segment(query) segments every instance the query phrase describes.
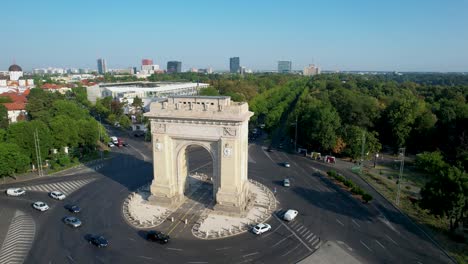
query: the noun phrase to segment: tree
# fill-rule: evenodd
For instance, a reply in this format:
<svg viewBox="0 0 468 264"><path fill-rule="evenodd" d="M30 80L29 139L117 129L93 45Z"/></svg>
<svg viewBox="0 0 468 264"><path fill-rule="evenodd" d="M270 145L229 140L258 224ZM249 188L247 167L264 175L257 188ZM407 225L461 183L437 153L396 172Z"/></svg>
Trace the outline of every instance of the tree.
<svg viewBox="0 0 468 264"><path fill-rule="evenodd" d="M16 144L8 143L0 143L0 176L4 177L12 175L14 173L20 172L24 172L28 167L30 160L27 156L22 153L20 148Z"/></svg>
<svg viewBox="0 0 468 264"><path fill-rule="evenodd" d="M421 197L420 206L423 208L428 210L432 214L439 217L446 217L449 221L449 229L453 232L463 218L468 212L468 177L466 173L455 167L445 167L438 173L437 177L427 183L421 191Z"/></svg>
<svg viewBox="0 0 468 264"><path fill-rule="evenodd" d="M119 119L119 123L121 127L126 128L126 129L131 127L132 123L130 119L127 115L122 115Z"/></svg>
<svg viewBox="0 0 468 264"><path fill-rule="evenodd" d="M377 138L377 132L369 132L364 129L357 126L345 126L343 133L344 138L346 143L346 147L343 153L356 160L361 157L362 153L363 134L365 138L364 147L364 154L374 153L378 153L381 149L381 145Z"/></svg>
<svg viewBox="0 0 468 264"><path fill-rule="evenodd" d="M200 89L199 94L199 95L204 96L218 96L219 94L218 90L217 90L213 87L208 87Z"/></svg>
<svg viewBox="0 0 468 264"><path fill-rule="evenodd" d="M54 147L59 149L66 146L72 146L74 147L78 145L79 141L78 129L77 125L77 121L70 116L60 115L52 118L49 125L54 139L53 144Z"/></svg>
<svg viewBox="0 0 468 264"><path fill-rule="evenodd" d="M78 133L80 140L80 144L88 149L91 149L95 147L99 139L99 126L98 122L93 119L83 119L78 121Z"/></svg>
<svg viewBox="0 0 468 264"><path fill-rule="evenodd" d="M144 105L143 100L137 96L133 99L133 101L131 105L134 107L136 113L139 113L143 107Z"/></svg>
<svg viewBox="0 0 468 264"><path fill-rule="evenodd" d="M436 174L440 171L444 169L449 164L445 163L445 162L441 152L440 151L436 151L434 152L425 152L418 154L417 153L415 164L419 169L431 174Z"/></svg>
<svg viewBox="0 0 468 264"><path fill-rule="evenodd" d="M8 111L6 107L2 104L0 104L0 128L7 128L9 124L8 113Z"/></svg>
<svg viewBox="0 0 468 264"><path fill-rule="evenodd" d="M76 103L74 101L60 100L56 100L52 103L52 107L50 110L52 116L59 116L59 115L71 117L69 118L76 120L87 118L89 116L89 112L81 107Z"/></svg>

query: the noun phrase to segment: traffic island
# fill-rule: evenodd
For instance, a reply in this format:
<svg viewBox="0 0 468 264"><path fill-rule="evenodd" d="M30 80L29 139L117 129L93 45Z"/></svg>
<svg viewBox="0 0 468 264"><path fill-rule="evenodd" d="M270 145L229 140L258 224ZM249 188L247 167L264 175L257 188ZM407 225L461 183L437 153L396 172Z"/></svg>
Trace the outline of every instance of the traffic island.
<svg viewBox="0 0 468 264"><path fill-rule="evenodd" d="M265 186L253 180L249 180L249 200L247 210L243 216L235 216L211 209L206 209L201 215L192 228L192 234L196 237L202 239L221 239L241 234L250 230L255 224L265 222L272 216L272 214L276 209L276 199L273 193Z"/></svg>

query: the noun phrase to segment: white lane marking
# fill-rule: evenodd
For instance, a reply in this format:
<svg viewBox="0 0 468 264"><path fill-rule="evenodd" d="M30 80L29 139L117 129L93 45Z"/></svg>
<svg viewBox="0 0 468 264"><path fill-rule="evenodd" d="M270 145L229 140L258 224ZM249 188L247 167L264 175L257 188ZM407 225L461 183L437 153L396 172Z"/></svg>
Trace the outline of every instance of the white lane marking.
<svg viewBox="0 0 468 264"><path fill-rule="evenodd" d="M305 240L310 239L308 238L314 235L312 232L311 234L309 234L306 238L305 236Z"/></svg>
<svg viewBox="0 0 468 264"><path fill-rule="evenodd" d="M299 225L301 225L297 222L293 222L291 225L292 228L294 228L298 226Z"/></svg>
<svg viewBox="0 0 468 264"><path fill-rule="evenodd" d="M182 249L174 248L165 248L169 250L180 251L184 251Z"/></svg>
<svg viewBox="0 0 468 264"><path fill-rule="evenodd" d="M138 256L138 257L150 260L154 259L153 258L144 256Z"/></svg>
<svg viewBox="0 0 468 264"><path fill-rule="evenodd" d="M292 234L282 239L272 246L273 247L277 246L278 245L284 241L285 240L294 235Z"/></svg>
<svg viewBox="0 0 468 264"><path fill-rule="evenodd" d="M216 249L214 249L218 251L219 250L224 250L232 248L230 247L225 247Z"/></svg>
<svg viewBox="0 0 468 264"><path fill-rule="evenodd" d="M385 246L384 246L377 240L375 240L377 243L378 244L384 249L386 249Z"/></svg>
<svg viewBox="0 0 468 264"><path fill-rule="evenodd" d="M265 238L274 233L276 232L274 231L276 231L282 226L277 226L275 229L269 232L265 235L261 236L261 238L259 239L261 239Z"/></svg>
<svg viewBox="0 0 468 264"><path fill-rule="evenodd" d="M300 234L299 232L299 235L303 235L304 233L305 232L309 230L305 229L303 231L302 230Z"/></svg>
<svg viewBox="0 0 468 264"><path fill-rule="evenodd" d="M48 189L46 188L44 187L46 186L40 185L34 187L37 187L40 191L44 192L48 192Z"/></svg>
<svg viewBox="0 0 468 264"><path fill-rule="evenodd" d="M301 243L310 251L311 251L311 252L315 250L313 250L301 239L300 238L300 237L296 235L296 233L292 230L278 218L278 215L277 217L275 213L274 216L278 221L279 221L281 225L285 226Z"/></svg>
<svg viewBox="0 0 468 264"><path fill-rule="evenodd" d="M352 221L356 226L360 227L360 226L353 218Z"/></svg>
<svg viewBox="0 0 468 264"><path fill-rule="evenodd" d="M372 251L369 246L368 246L361 240L360 239L360 243L364 246L370 251L372 252Z"/></svg>
<svg viewBox="0 0 468 264"><path fill-rule="evenodd" d="M337 241L337 243L342 245L346 246L346 247L349 251L353 251L354 250L345 243L346 242L341 241Z"/></svg>
<svg viewBox="0 0 468 264"><path fill-rule="evenodd" d="M342 222L337 219L336 220L340 225L345 226Z"/></svg>
<svg viewBox="0 0 468 264"><path fill-rule="evenodd" d="M73 262L75 262L75 260L69 255L66 257L71 260Z"/></svg>
<svg viewBox="0 0 468 264"><path fill-rule="evenodd" d="M308 241L310 244L316 237L315 233Z"/></svg>
<svg viewBox="0 0 468 264"><path fill-rule="evenodd" d="M191 261L193 262L188 262L186 263L195 264L202 264L207 263L209 262L199 261Z"/></svg>
<svg viewBox="0 0 468 264"><path fill-rule="evenodd" d="M306 230L308 231L302 235L305 237L310 233L312 232L310 230Z"/></svg>
<svg viewBox="0 0 468 264"><path fill-rule="evenodd" d="M256 252L248 254L241 256L244 258L250 256L256 255L260 253L259 252Z"/></svg>
<svg viewBox="0 0 468 264"><path fill-rule="evenodd" d="M60 191L61 189L61 185L54 183L52 183L48 186L52 186L50 187L54 188L54 190Z"/></svg>
<svg viewBox="0 0 468 264"><path fill-rule="evenodd" d="M292 252L300 246L300 244L298 244L298 245L285 253L286 254L284 254L280 256L283 257L287 255Z"/></svg>
<svg viewBox="0 0 468 264"><path fill-rule="evenodd" d="M298 232L303 229L304 229L304 226L302 226L297 229L295 230Z"/></svg>
<svg viewBox="0 0 468 264"><path fill-rule="evenodd" d="M396 242L391 238L387 235L385 235L390 241L397 245L399 244Z"/></svg>

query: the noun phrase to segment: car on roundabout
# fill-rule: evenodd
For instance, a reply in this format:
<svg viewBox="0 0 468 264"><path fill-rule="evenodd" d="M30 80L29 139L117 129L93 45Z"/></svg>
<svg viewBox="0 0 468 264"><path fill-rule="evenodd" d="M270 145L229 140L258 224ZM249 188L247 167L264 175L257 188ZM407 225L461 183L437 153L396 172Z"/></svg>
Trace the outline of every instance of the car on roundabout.
<svg viewBox="0 0 468 264"><path fill-rule="evenodd" d="M259 235L271 230L271 225L263 223L259 223L252 228L252 232L255 234Z"/></svg>
<svg viewBox="0 0 468 264"><path fill-rule="evenodd" d="M50 208L49 207L46 203L39 201L35 202L32 205L34 209L41 211L41 212L46 211Z"/></svg>
<svg viewBox="0 0 468 264"><path fill-rule="evenodd" d="M290 168L290 163L289 162L285 162L283 163L284 167L289 168Z"/></svg>
<svg viewBox="0 0 468 264"><path fill-rule="evenodd" d="M65 224L74 228L80 227L82 224L82 223L78 218L74 217L73 217L67 216L69 217L65 217L64 216L63 221Z"/></svg>
<svg viewBox="0 0 468 264"><path fill-rule="evenodd" d="M298 211L297 210L289 209L289 211L288 209L284 215L283 214L283 219L286 221L290 221L294 220L297 216L298 215Z"/></svg>
<svg viewBox="0 0 468 264"><path fill-rule="evenodd" d="M290 179L286 178L283 180L283 186L286 187L290 187Z"/></svg>
<svg viewBox="0 0 468 264"><path fill-rule="evenodd" d="M82 210L81 209L78 205L68 204L64 206L66 210L67 209L69 212L74 213L78 213Z"/></svg>
<svg viewBox="0 0 468 264"><path fill-rule="evenodd" d="M107 247L108 245L108 241L101 235L88 235L86 239L87 239L90 244L94 245L99 248L103 247Z"/></svg>
<svg viewBox="0 0 468 264"><path fill-rule="evenodd" d="M148 241L159 242L160 244L164 244L168 243L170 239L169 235L163 233L159 231L152 230L147 232L146 238Z"/></svg>
<svg viewBox="0 0 468 264"><path fill-rule="evenodd" d="M27 192L24 189L20 188L8 188L6 191L6 195L11 196L20 196L25 194Z"/></svg>
<svg viewBox="0 0 468 264"><path fill-rule="evenodd" d="M66 198L65 194L61 193L63 192L55 191L51 191L49 194L50 197L57 200L64 200Z"/></svg>

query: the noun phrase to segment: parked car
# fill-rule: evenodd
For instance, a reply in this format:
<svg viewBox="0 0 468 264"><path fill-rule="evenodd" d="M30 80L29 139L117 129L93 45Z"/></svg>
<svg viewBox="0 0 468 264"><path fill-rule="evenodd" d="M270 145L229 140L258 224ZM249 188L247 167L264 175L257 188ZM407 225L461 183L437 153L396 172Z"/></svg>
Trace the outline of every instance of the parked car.
<svg viewBox="0 0 468 264"><path fill-rule="evenodd" d="M32 203L33 208L40 211L46 211L50 208L49 207L46 203L39 201Z"/></svg>
<svg viewBox="0 0 468 264"><path fill-rule="evenodd" d="M290 163L289 162L285 162L283 163L284 167L289 168L290 168Z"/></svg>
<svg viewBox="0 0 468 264"><path fill-rule="evenodd" d="M141 131L137 131L139 132L135 132L134 137L144 137L145 136L145 132Z"/></svg>
<svg viewBox="0 0 468 264"><path fill-rule="evenodd" d="M263 223L259 223L252 228L252 232L255 234L259 235L264 233L270 230L271 230L271 226L268 224Z"/></svg>
<svg viewBox="0 0 468 264"><path fill-rule="evenodd" d="M290 180L287 178L283 180L283 186L286 187L290 187Z"/></svg>
<svg viewBox="0 0 468 264"><path fill-rule="evenodd" d="M76 228L81 226L82 224L82 223L78 218L74 217L65 217L63 220L65 224L66 224L72 227Z"/></svg>
<svg viewBox="0 0 468 264"><path fill-rule="evenodd" d="M89 235L87 238L89 243L94 245L98 247L99 248L103 247L107 247L108 246L108 242L103 236L99 235Z"/></svg>
<svg viewBox="0 0 468 264"><path fill-rule="evenodd" d="M115 145L111 142L109 142L108 145L108 147L113 148L111 147L115 147Z"/></svg>
<svg viewBox="0 0 468 264"><path fill-rule="evenodd" d="M273 152L273 150L271 146L270 145L267 149L267 152Z"/></svg>
<svg viewBox="0 0 468 264"><path fill-rule="evenodd" d="M118 143L118 138L114 136L111 136L110 138L112 143L115 145L119 144Z"/></svg>
<svg viewBox="0 0 468 264"><path fill-rule="evenodd" d="M27 192L23 189L19 188L10 188L6 190L6 194L9 196L20 196L25 194Z"/></svg>
<svg viewBox="0 0 468 264"><path fill-rule="evenodd" d="M296 210L290 209L284 214L283 219L287 221L291 221L295 219L298 214L298 211Z"/></svg>
<svg viewBox="0 0 468 264"><path fill-rule="evenodd" d="M61 193L63 192L55 191L53 191L49 193L49 196L54 199L59 200L64 200L66 198L65 194Z"/></svg>
<svg viewBox="0 0 468 264"><path fill-rule="evenodd" d="M74 213L78 213L82 210L81 209L78 205L67 204L66 206L65 204L65 209L66 209L70 212Z"/></svg>

